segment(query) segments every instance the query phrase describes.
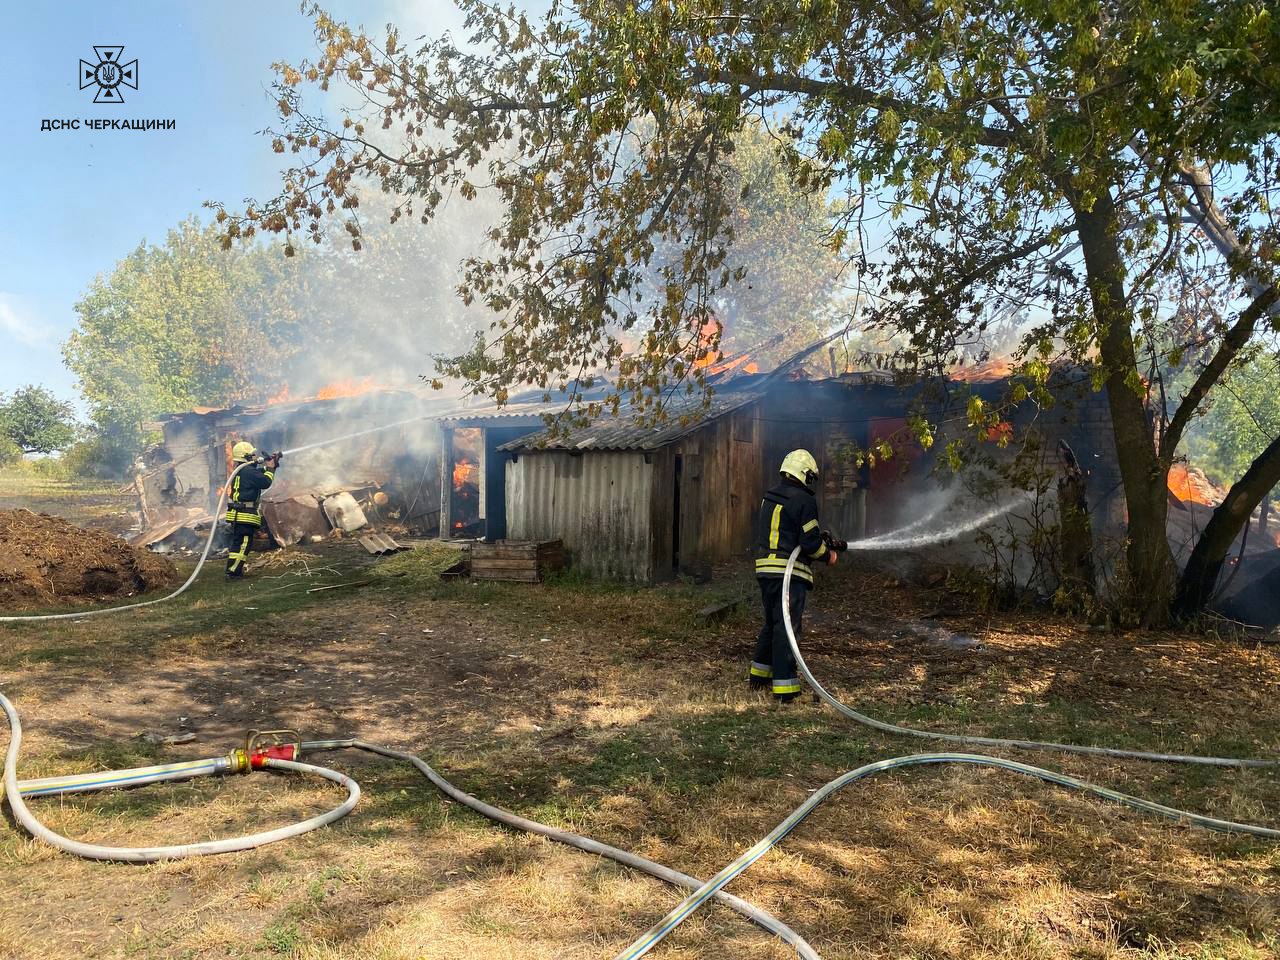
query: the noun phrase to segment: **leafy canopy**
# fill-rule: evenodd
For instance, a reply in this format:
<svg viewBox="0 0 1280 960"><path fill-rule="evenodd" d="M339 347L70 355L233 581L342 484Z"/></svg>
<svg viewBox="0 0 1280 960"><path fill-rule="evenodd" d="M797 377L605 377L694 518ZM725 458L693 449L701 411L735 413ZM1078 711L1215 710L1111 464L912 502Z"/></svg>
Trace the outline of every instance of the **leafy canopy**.
<svg viewBox="0 0 1280 960"><path fill-rule="evenodd" d="M0 438L24 453L48 454L65 449L75 441L77 432L74 409L70 403L60 400L47 388L28 384L7 396L0 394Z"/></svg>

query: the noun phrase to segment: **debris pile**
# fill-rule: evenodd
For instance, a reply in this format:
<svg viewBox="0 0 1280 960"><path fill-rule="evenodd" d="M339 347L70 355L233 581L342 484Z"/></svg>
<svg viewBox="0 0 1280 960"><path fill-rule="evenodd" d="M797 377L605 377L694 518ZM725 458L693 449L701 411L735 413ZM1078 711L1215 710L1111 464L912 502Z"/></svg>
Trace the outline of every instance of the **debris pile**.
<svg viewBox="0 0 1280 960"><path fill-rule="evenodd" d="M63 603L88 603L132 596L145 590L176 585L180 576L171 561L103 532L79 528L62 519L25 510L4 510L0 512L0 609L13 610Z"/></svg>

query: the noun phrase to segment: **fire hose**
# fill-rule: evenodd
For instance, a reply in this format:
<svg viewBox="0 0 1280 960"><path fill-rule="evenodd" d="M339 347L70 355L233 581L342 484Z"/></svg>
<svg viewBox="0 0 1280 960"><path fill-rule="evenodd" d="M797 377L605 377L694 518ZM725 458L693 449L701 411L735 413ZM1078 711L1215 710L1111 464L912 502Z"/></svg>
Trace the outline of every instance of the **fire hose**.
<svg viewBox="0 0 1280 960"><path fill-rule="evenodd" d="M1219 819L1185 811L1102 787L1050 770L994 756L962 753L928 753L895 757L865 765L845 773L819 788L767 835L687 897L618 956L615 960L636 960L646 954L711 897L780 842L823 802L851 783L890 770L917 765L962 764L998 768L1108 800L1153 815L1186 822L1210 830L1280 840L1280 829ZM853 710L829 693L812 674L801 653L791 619L789 602L792 574L801 549L797 546L791 553L782 579L783 620L791 650L800 673L819 697L843 715L859 723L892 734L1006 748L1060 750L1158 761L1240 767L1278 764L1277 760L1245 760L1113 750L1042 742L1013 740L931 732L885 723Z"/></svg>
<svg viewBox="0 0 1280 960"><path fill-rule="evenodd" d="M291 756L234 752L226 757L83 776L18 782L15 771L21 742L21 724L12 703L0 693L0 705L10 725L10 741L0 788L0 797L7 796L16 820L33 836L74 855L93 859L144 862L243 850L306 833L342 818L353 809L361 793L354 780L326 768L300 762L295 758L304 751L353 747L408 762L418 768L436 787L456 801L497 822L593 853L679 886L697 890L701 881L638 855L519 816L480 801L453 786L419 758L411 754L357 740L301 742ZM46 828L24 803L24 793L39 796L123 787L262 768L316 775L347 788L348 800L326 813L289 826L248 836L206 843L146 848L106 847L67 839ZM222 514L232 480L249 462L235 467L223 485L214 514L215 521L194 569L183 584L166 596L129 604L72 613L0 617L0 622L15 622L78 619L141 608L175 599L192 586L208 559L216 533L216 518ZM715 897L751 921L793 946L802 960L820 960L819 956L797 932L759 908L728 893L718 893ZM415 417L284 450L276 456L291 455L423 420Z"/></svg>
<svg viewBox="0 0 1280 960"><path fill-rule="evenodd" d="M162 603L176 598L188 590L197 579L210 554L217 531L217 518L222 515L231 482L237 474L253 461L247 461L231 471L220 492L218 503L213 513L214 521L203 549L191 574L177 589L164 596L134 603L67 613L36 615L2 616L0 622L30 622L73 619L78 620L93 616L112 614ZM426 418L415 417L280 451L277 457L295 454L420 421Z"/></svg>
<svg viewBox="0 0 1280 960"><path fill-rule="evenodd" d="M415 755L353 739L301 742L257 751L237 750L225 757L68 777L18 782L16 770L22 728L12 703L0 693L0 704L12 731L1 785L16 819L33 836L67 852L92 859L144 862L242 850L296 836L335 822L351 811L361 797L358 783L341 773L296 759L306 751L357 748L413 764L436 787L456 801L498 822L614 860L694 892L616 958L638 960L708 900L717 899L793 946L803 960L820 960L818 954L794 931L764 911L723 891L723 887L780 842L825 800L849 784L878 773L909 766L957 763L999 768L1086 793L1151 814L1187 822L1208 829L1280 840L1280 830L1208 817L1114 791L1049 770L993 756L959 753L930 753L897 757L868 764L839 776L813 793L769 834L705 883L629 852L512 814L460 791ZM321 776L348 789L347 800L327 812L287 826L242 837L201 843L142 848L110 847L70 840L45 827L25 804L24 796L48 796L252 770L269 769ZM1030 750L1049 750L1129 759L1241 768L1280 765L1278 760L1209 757L1068 744L983 737L918 730L881 721L848 707L824 689L804 662L791 621L789 604L783 599L783 621L798 669L820 698L849 719L885 733L981 746ZM78 619L153 605L177 598L195 582L209 555L216 531L214 527L190 577L171 594L151 600L75 613L0 617L0 622ZM413 418L282 451L289 455L422 420ZM788 599L795 562L800 552L798 547L791 553L783 578L783 596ZM213 516L221 515L230 481L247 463L231 471Z"/></svg>
<svg viewBox="0 0 1280 960"><path fill-rule="evenodd" d="M702 881L646 858L577 834L531 820L481 801L459 789L414 754L352 738L272 744L257 742L252 734L244 745L226 756L145 767L30 780L17 780L17 766L22 738L21 722L11 701L0 692L0 706L11 728L0 792L7 800L16 820L30 835L63 851L86 859L143 863L245 850L294 837L336 822L350 812L361 798L360 786L351 778L331 769L297 760L302 754L351 748L410 763L446 796L493 821L609 859L669 883L696 891ZM28 807L25 799L140 786L140 785L246 772L262 769L316 775L346 788L348 798L331 810L287 826L243 836L199 843L146 847L107 846L82 842L60 835L43 824ZM799 934L767 912L731 894L719 890L714 898L794 947L801 960L821 960L818 954Z"/></svg>

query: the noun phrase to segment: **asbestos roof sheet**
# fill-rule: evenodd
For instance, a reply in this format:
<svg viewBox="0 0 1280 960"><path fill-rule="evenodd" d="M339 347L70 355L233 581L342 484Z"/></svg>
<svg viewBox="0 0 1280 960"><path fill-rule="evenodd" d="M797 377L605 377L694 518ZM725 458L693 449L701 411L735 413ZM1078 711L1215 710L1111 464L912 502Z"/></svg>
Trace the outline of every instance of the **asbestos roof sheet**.
<svg viewBox="0 0 1280 960"><path fill-rule="evenodd" d="M637 422L637 417L625 415L601 419L585 427L570 427L567 436L552 437L549 431L542 431L503 445L498 449L505 451L538 449L561 450L625 450L648 451L656 450L716 419L754 402L761 395L754 390L712 396L709 408L704 409L702 396L682 397L667 402L665 422L653 426Z"/></svg>
<svg viewBox="0 0 1280 960"><path fill-rule="evenodd" d="M558 414L571 408L566 400L557 402L511 403L502 406L492 405L480 405L469 408L455 409L433 418L442 422L451 422L477 420L506 420Z"/></svg>

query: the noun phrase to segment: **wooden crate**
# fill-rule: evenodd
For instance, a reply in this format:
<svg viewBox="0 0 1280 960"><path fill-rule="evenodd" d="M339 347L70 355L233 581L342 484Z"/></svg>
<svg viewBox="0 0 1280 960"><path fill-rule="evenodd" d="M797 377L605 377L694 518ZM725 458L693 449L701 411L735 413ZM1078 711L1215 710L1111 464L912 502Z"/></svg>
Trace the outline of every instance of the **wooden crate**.
<svg viewBox="0 0 1280 960"><path fill-rule="evenodd" d="M478 542L472 545L470 563L473 579L530 582L540 582L547 573L562 569L564 565L564 553L562 540L540 541L517 541L502 540L493 542Z"/></svg>

